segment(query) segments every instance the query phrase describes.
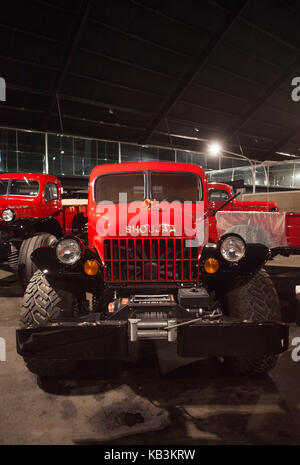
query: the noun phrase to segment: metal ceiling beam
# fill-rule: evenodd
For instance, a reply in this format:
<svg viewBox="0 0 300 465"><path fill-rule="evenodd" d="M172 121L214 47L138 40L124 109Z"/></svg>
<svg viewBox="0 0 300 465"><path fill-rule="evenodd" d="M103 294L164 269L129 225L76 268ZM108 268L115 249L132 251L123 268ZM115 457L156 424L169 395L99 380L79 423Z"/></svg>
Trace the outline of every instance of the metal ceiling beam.
<svg viewBox="0 0 300 465"><path fill-rule="evenodd" d="M34 1L42 5L55 10L60 11L63 13L67 14L71 14L73 11L73 9L69 9L62 7L62 6L55 3L52 3L45 0L36 0Z"/></svg>
<svg viewBox="0 0 300 465"><path fill-rule="evenodd" d="M185 27L195 33L199 34L199 32L207 35L212 32L208 29L200 28L170 16L158 10L143 4L138 1L134 0L128 0L132 3L145 10L162 17L172 22L178 23L180 26ZM257 53L247 50L243 50L232 42L224 40L228 45L232 48L237 50L247 55L252 57L257 60L264 62L272 66L280 67L280 65L276 63L272 63L264 58L257 55ZM221 7L221 11L228 13L231 11L223 7ZM246 18L241 17L241 21L248 21L244 19Z"/></svg>
<svg viewBox="0 0 300 465"><path fill-rule="evenodd" d="M143 9L163 18L180 26L190 30L199 34L199 32L207 33L211 32L209 30L202 27L202 29L194 25L187 23L186 22L172 16L170 16L155 8L153 8L138 1L134 0L129 0L130 2L131 3L137 6L142 9Z"/></svg>
<svg viewBox="0 0 300 465"><path fill-rule="evenodd" d="M129 113L145 117L153 117L154 113L118 105L103 102L96 100L92 100L84 98L74 96L65 94L58 93L58 97L63 100L66 100L85 105L96 106L105 108L112 109L126 113ZM9 89L36 95L41 95L49 97L53 97L53 92L44 90L31 88L18 85L8 84L7 87Z"/></svg>
<svg viewBox="0 0 300 465"><path fill-rule="evenodd" d="M162 120L168 115L185 91L194 80L211 55L238 19L248 3L248 0L245 0L235 13L227 18L221 26L216 34L211 37L205 49L195 61L193 62L181 81L177 83L177 84L171 93L170 93L162 107L158 116L153 119L146 130L141 139L141 143L146 143L150 138Z"/></svg>
<svg viewBox="0 0 300 465"><path fill-rule="evenodd" d="M131 33L128 32L110 24L103 22L98 19L91 18L90 21L99 27L108 29L117 33L146 44L162 50L185 58L191 59L194 57L193 56L168 47L162 45L158 43L141 37L135 34Z"/></svg>
<svg viewBox="0 0 300 465"><path fill-rule="evenodd" d="M79 97L72 96L65 94L60 94L62 93L58 94L58 95L60 99L69 101L85 105L96 106L123 112L128 113L134 114L140 116L146 117L150 117L154 115L154 113L152 112L147 112L143 110L136 109L109 103L102 102L97 100L92 100Z"/></svg>
<svg viewBox="0 0 300 465"><path fill-rule="evenodd" d="M108 60L127 65L131 67L145 71L151 73L162 76L162 77L167 78L174 80L176 79L176 76L171 75L167 73L150 68L135 64L135 63L119 58L115 57L111 55L107 55L94 50L89 49L82 47L78 47L78 50L82 51L89 54L94 55L98 57L107 59Z"/></svg>
<svg viewBox="0 0 300 465"><path fill-rule="evenodd" d="M240 17L241 21L243 22L254 29L271 38L275 41L295 51L299 51L300 49L293 44L284 40L280 38L276 35L269 31L257 25L246 18L242 16ZM219 9L225 12L230 13L231 10L225 7L220 3L214 0L205 0L209 3L213 5Z"/></svg>
<svg viewBox="0 0 300 465"><path fill-rule="evenodd" d="M69 68L74 52L77 46L82 32L88 17L92 4L92 0L83 0L77 16L71 36L69 42L64 58L62 66L59 73L55 89L53 91L53 96L51 102L43 120L42 127L46 131L48 124L51 113L56 103L56 96L60 91L63 85L65 77Z"/></svg>
<svg viewBox="0 0 300 465"><path fill-rule="evenodd" d="M0 28L3 28L15 33L16 32L21 34L26 35L40 39L60 44L64 45L63 44L65 43L61 40L57 39L54 37L47 36L42 34L30 31L27 31L23 29L18 28L14 26L10 26L2 23L0 23Z"/></svg>
<svg viewBox="0 0 300 465"><path fill-rule="evenodd" d="M228 127L225 131L225 136L231 137L247 122L258 109L260 107L277 91L278 91L283 84L300 66L300 57L298 57L296 61L295 61L286 68L275 81L272 85L268 87L262 95L251 105L246 110L242 115L232 126Z"/></svg>
<svg viewBox="0 0 300 465"><path fill-rule="evenodd" d="M284 136L272 146L269 150L264 153L264 158L267 159L272 156L274 156L277 151L278 151L295 136L300 133L300 125L297 125L297 126L286 132Z"/></svg>
<svg viewBox="0 0 300 465"><path fill-rule="evenodd" d="M118 83L114 81L108 81L93 76L78 74L80 73L69 72L68 75L76 78L88 80L101 84L128 91L160 98L160 100L163 96L162 95L155 92L142 89L133 87L130 87L126 85Z"/></svg>
<svg viewBox="0 0 300 465"><path fill-rule="evenodd" d="M58 71L58 68L50 65L47 65L35 62L24 60L17 58L4 55L0 55L0 59L10 61L16 63L20 63L24 65L27 65L40 68L43 69L56 72Z"/></svg>
<svg viewBox="0 0 300 465"><path fill-rule="evenodd" d="M212 63L210 63L209 62L208 67L216 70L216 72L223 72L232 76L238 79L240 79L255 85L257 86L264 87L264 82L256 80L253 79L231 70L223 67L219 65L216 65Z"/></svg>
<svg viewBox="0 0 300 465"><path fill-rule="evenodd" d="M108 126L112 126L118 128L126 128L131 130L142 131L146 128L142 127L132 126L127 124L114 122L96 120L84 117L65 114L61 114L63 118L73 120L84 122L102 126L103 125ZM10 110L17 111L19 115L23 112L37 114L43 114L43 111L35 109L22 107L22 108L10 105L5 105L4 110ZM52 112L50 116L56 116L56 112ZM42 132L39 129L38 132ZM33 128L29 130L34 130Z"/></svg>
<svg viewBox="0 0 300 465"><path fill-rule="evenodd" d="M184 119L180 119L173 117L169 117L168 122L172 124L173 123L179 126L180 125L185 127L191 130L195 131L195 128L199 130L212 132L216 134L216 137L220 135L221 129L222 128L216 127L212 127L206 124L194 121ZM241 131L240 133L241 137L243 135L247 137L255 139L255 138L272 143L274 140L273 138L265 136L257 135L249 132Z"/></svg>

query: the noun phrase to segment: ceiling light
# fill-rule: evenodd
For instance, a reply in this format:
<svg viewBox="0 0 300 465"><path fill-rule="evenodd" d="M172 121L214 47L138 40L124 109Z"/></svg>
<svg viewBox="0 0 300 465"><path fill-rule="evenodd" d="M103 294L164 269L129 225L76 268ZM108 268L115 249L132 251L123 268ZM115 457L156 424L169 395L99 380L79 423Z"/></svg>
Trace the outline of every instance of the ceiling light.
<svg viewBox="0 0 300 465"><path fill-rule="evenodd" d="M212 142L212 143L208 145L208 151L211 155L216 156L220 154L222 150L222 147L220 143L216 142Z"/></svg>

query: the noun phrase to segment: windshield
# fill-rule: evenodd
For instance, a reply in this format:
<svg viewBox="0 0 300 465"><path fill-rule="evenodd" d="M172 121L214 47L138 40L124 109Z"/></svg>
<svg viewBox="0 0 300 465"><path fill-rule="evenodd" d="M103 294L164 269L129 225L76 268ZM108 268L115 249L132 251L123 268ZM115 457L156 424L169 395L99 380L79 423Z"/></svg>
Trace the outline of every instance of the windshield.
<svg viewBox="0 0 300 465"><path fill-rule="evenodd" d="M127 194L127 202L139 201L143 201L145 197L145 191L144 172L136 172L134 173L124 173L103 175L97 178L95 186L95 200L97 203L103 201L111 201L118 204L120 201L119 194Z"/></svg>
<svg viewBox="0 0 300 465"><path fill-rule="evenodd" d="M209 201L216 202L226 202L228 199L229 201L229 193L223 190L210 189L209 192Z"/></svg>
<svg viewBox="0 0 300 465"><path fill-rule="evenodd" d="M25 179L0 179L0 195L2 196L6 195L23 196L28 196L33 197L38 195L39 191L39 182L34 180L29 180Z"/></svg>
<svg viewBox="0 0 300 465"><path fill-rule="evenodd" d="M115 203L125 202L142 201L148 197L161 201L190 201L194 202L202 200L202 184L199 176L193 173L167 172L134 172L130 173L123 173L103 175L97 178L95 184L95 202L111 201ZM118 196L122 193L127 195L127 200L123 199Z"/></svg>
<svg viewBox="0 0 300 465"><path fill-rule="evenodd" d="M151 175L152 198L154 198L158 201L181 201L179 202L189 201L194 202L202 200L202 188L199 176L193 173L167 172L156 172Z"/></svg>

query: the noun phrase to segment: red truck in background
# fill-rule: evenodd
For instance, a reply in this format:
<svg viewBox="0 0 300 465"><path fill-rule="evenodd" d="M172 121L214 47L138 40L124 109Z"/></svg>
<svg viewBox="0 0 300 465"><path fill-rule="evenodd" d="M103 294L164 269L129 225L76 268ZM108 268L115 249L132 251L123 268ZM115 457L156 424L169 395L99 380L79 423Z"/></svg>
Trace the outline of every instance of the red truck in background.
<svg viewBox="0 0 300 465"><path fill-rule="evenodd" d="M215 243L218 241L219 237L216 220L214 213L221 208L222 211L235 212L239 211L244 212L252 211L271 212L278 212L279 210L275 202L269 201L257 201L253 202L247 201L237 201L230 185L222 183L208 183L208 207L210 215L209 216L209 240Z"/></svg>
<svg viewBox="0 0 300 465"><path fill-rule="evenodd" d="M63 205L61 183L56 177L44 174L14 173L0 174L0 262L7 261L12 271L19 273L21 283L25 286L36 269L30 258L32 252L39 247L50 245L63 235L78 234L83 230L87 215L87 205L80 205L78 201L67 201L68 205Z"/></svg>
<svg viewBox="0 0 300 465"><path fill-rule="evenodd" d="M277 212L279 211L278 207L275 202L271 201L239 201L234 198L234 199L225 206L222 210L235 211L260 211ZM212 211L217 209L231 198L234 197L231 186L223 183L208 183L208 193L209 207Z"/></svg>

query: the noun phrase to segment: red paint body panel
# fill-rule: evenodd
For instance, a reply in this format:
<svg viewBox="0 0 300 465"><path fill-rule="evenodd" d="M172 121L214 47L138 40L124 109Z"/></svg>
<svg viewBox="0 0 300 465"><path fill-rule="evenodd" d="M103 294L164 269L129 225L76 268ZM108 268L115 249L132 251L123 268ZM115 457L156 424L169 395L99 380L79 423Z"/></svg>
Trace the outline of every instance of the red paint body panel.
<svg viewBox="0 0 300 465"><path fill-rule="evenodd" d="M288 245L288 246L293 247L300 247L300 213L286 213L286 234Z"/></svg>

